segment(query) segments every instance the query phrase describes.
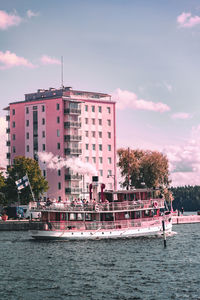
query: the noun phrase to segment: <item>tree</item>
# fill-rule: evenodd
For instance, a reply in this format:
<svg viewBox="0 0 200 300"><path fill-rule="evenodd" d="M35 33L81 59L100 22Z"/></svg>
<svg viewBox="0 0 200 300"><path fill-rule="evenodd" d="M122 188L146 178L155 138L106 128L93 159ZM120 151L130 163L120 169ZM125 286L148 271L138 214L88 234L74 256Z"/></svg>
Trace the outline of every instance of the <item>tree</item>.
<svg viewBox="0 0 200 300"><path fill-rule="evenodd" d="M6 198L5 200L5 195L3 191L5 186L5 179L2 172L0 172L0 205L4 206L6 201L5 202Z"/></svg>
<svg viewBox="0 0 200 300"><path fill-rule="evenodd" d="M122 148L118 150L119 161L118 165L121 170L121 175L125 178L121 185L128 188L129 184L138 188L142 187L142 183L145 183L145 186L149 188L154 188L162 186L169 186L169 177L168 160L166 156L161 153L157 151L143 150L132 150Z"/></svg>
<svg viewBox="0 0 200 300"><path fill-rule="evenodd" d="M44 177L43 177L37 161L33 159L24 157L23 156L19 156L14 159L13 165L7 169L8 176L5 182L5 187L4 187L6 199L9 199L10 202L16 202L20 200L20 204L25 204L29 203L32 199L31 191L29 186L19 191L17 189L15 182L20 179L27 174L29 179L32 190L36 200L38 199L40 195L41 195L48 190L48 183Z"/></svg>

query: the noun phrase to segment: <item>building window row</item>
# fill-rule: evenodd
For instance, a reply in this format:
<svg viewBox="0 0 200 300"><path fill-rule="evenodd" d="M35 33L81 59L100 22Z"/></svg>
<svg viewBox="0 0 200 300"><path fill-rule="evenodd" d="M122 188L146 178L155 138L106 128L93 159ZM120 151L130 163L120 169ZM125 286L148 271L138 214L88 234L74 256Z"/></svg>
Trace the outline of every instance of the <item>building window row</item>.
<svg viewBox="0 0 200 300"><path fill-rule="evenodd" d="M97 106L96 108L93 104L91 107L91 111L94 112L95 112L95 111L97 108ZM98 111L100 113L102 113L102 107L100 106L98 106ZM85 105L85 111L88 112L88 105Z"/></svg>
<svg viewBox="0 0 200 300"><path fill-rule="evenodd" d="M95 152L96 148L96 144L92 144L92 150L94 150ZM88 150L89 150L89 144L85 144L85 149ZM99 144L99 151L102 151L102 144ZM111 145L108 145L108 151L111 151Z"/></svg>
<svg viewBox="0 0 200 300"><path fill-rule="evenodd" d="M106 158L108 159L108 164L112 164L112 158L110 157ZM99 157L99 164L102 164L103 162L103 157ZM92 157L92 162L95 163L96 163L96 157ZM87 155L85 158L86 163L87 162L89 162L89 158Z"/></svg>
<svg viewBox="0 0 200 300"><path fill-rule="evenodd" d="M42 105L42 110L41 108L42 112L45 112L45 105ZM29 107L26 107L26 114L29 114ZM39 108L37 106L33 106L33 110L37 110Z"/></svg>
<svg viewBox="0 0 200 300"><path fill-rule="evenodd" d="M96 124L96 120L97 119L93 118L91 120L92 125L95 125ZM101 127L102 123L102 119L98 119L98 123ZM89 119L87 118L85 118L85 124L89 124ZM111 120L109 120L110 122L111 125Z"/></svg>
<svg viewBox="0 0 200 300"><path fill-rule="evenodd" d="M97 132L96 131L92 131L91 133L92 137L94 137L95 139L96 135ZM100 130L98 133L98 137L101 138L102 138L102 133ZM88 137L89 137L89 131L85 131L85 136ZM111 132L107 132L108 138L111 139Z"/></svg>

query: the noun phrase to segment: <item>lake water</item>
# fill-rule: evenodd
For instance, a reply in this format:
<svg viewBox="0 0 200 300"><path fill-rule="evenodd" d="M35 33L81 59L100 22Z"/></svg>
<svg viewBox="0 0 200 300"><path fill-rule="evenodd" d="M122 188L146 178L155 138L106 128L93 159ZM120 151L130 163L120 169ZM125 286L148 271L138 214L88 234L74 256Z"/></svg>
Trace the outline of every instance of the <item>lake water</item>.
<svg viewBox="0 0 200 300"><path fill-rule="evenodd" d="M45 242L32 240L27 232L0 232L0 299L26 300L67 299L80 300L117 299L121 300L136 299L162 299L196 299L200 299L200 224L175 225L173 229L177 234L167 239L167 248L164 250L162 238L146 238L90 241L73 241L65 242L57 241Z"/></svg>

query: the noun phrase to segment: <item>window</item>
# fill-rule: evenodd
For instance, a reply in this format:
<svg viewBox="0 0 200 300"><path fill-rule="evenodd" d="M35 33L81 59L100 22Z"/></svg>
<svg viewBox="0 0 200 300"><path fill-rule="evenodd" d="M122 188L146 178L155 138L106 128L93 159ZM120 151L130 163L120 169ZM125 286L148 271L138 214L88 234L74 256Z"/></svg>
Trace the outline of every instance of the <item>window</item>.
<svg viewBox="0 0 200 300"><path fill-rule="evenodd" d="M13 153L16 153L16 149L14 145L13 148Z"/></svg>
<svg viewBox="0 0 200 300"><path fill-rule="evenodd" d="M108 137L110 140L111 136L111 132L108 132Z"/></svg>
<svg viewBox="0 0 200 300"><path fill-rule="evenodd" d="M58 176L61 176L61 170L58 170Z"/></svg>
<svg viewBox="0 0 200 300"><path fill-rule="evenodd" d="M29 152L29 145L26 146L26 151Z"/></svg>
<svg viewBox="0 0 200 300"><path fill-rule="evenodd" d="M100 105L98 108L99 113L103 112L102 111L102 107Z"/></svg>
<svg viewBox="0 0 200 300"><path fill-rule="evenodd" d="M27 132L26 135L26 139L29 139L29 132Z"/></svg>
<svg viewBox="0 0 200 300"><path fill-rule="evenodd" d="M111 126L111 120L108 119L107 122L108 126Z"/></svg>
<svg viewBox="0 0 200 300"><path fill-rule="evenodd" d="M85 105L85 110L87 113L88 109L88 105Z"/></svg>
<svg viewBox="0 0 200 300"><path fill-rule="evenodd" d="M12 127L15 128L15 121L12 122Z"/></svg>
<svg viewBox="0 0 200 300"><path fill-rule="evenodd" d="M88 124L88 118L85 118L85 124Z"/></svg>
<svg viewBox="0 0 200 300"><path fill-rule="evenodd" d="M45 125L45 120L46 119L42 118L42 125Z"/></svg>
<svg viewBox="0 0 200 300"><path fill-rule="evenodd" d="M88 162L89 162L89 157L85 157L85 161Z"/></svg>
<svg viewBox="0 0 200 300"><path fill-rule="evenodd" d="M33 106L33 110L37 110L37 106Z"/></svg>
<svg viewBox="0 0 200 300"><path fill-rule="evenodd" d="M95 131L92 131L92 137L96 138L95 137Z"/></svg>
<svg viewBox="0 0 200 300"><path fill-rule="evenodd" d="M99 132L99 138L102 138L102 132Z"/></svg>
<svg viewBox="0 0 200 300"><path fill-rule="evenodd" d="M58 188L60 191L61 187L61 182L58 182Z"/></svg>
<svg viewBox="0 0 200 300"><path fill-rule="evenodd" d="M101 157L99 157L99 163L102 164L103 162L103 158Z"/></svg>
<svg viewBox="0 0 200 300"><path fill-rule="evenodd" d="M112 160L111 157L108 157L108 164L111 164Z"/></svg>
<svg viewBox="0 0 200 300"><path fill-rule="evenodd" d="M60 123L60 117L58 115L57 119L57 123Z"/></svg>
<svg viewBox="0 0 200 300"><path fill-rule="evenodd" d="M92 118L92 124L95 125L95 120L96 119Z"/></svg>
<svg viewBox="0 0 200 300"><path fill-rule="evenodd" d="M13 109L12 112L13 115L15 115L15 109Z"/></svg>
<svg viewBox="0 0 200 300"><path fill-rule="evenodd" d="M99 144L99 151L102 151L102 144Z"/></svg>
<svg viewBox="0 0 200 300"><path fill-rule="evenodd" d="M42 131L42 137L45 138L45 131Z"/></svg>
<svg viewBox="0 0 200 300"><path fill-rule="evenodd" d="M45 150L45 144L42 144L42 148L44 152Z"/></svg>
<svg viewBox="0 0 200 300"><path fill-rule="evenodd" d="M61 130L57 129L57 137L60 137L60 131Z"/></svg>
<svg viewBox="0 0 200 300"><path fill-rule="evenodd" d="M30 113L29 112L29 107L26 107L26 114Z"/></svg>
<svg viewBox="0 0 200 300"><path fill-rule="evenodd" d="M43 176L46 177L46 170L43 170Z"/></svg>
<svg viewBox="0 0 200 300"><path fill-rule="evenodd" d="M57 149L60 150L60 143L57 143Z"/></svg>
<svg viewBox="0 0 200 300"><path fill-rule="evenodd" d="M94 163L96 163L96 157L92 157L93 164Z"/></svg>
<svg viewBox="0 0 200 300"><path fill-rule="evenodd" d="M107 111L110 115L111 111L110 107L107 107Z"/></svg>
<svg viewBox="0 0 200 300"><path fill-rule="evenodd" d="M45 112L45 107L46 106L42 105L42 112Z"/></svg>
<svg viewBox="0 0 200 300"><path fill-rule="evenodd" d="M112 174L112 170L108 170L108 176L111 176Z"/></svg>
<svg viewBox="0 0 200 300"><path fill-rule="evenodd" d="M58 102L56 105L56 109L59 110L60 108L60 104Z"/></svg>
<svg viewBox="0 0 200 300"><path fill-rule="evenodd" d="M89 148L89 144L85 144L86 150L90 149Z"/></svg>
<svg viewBox="0 0 200 300"><path fill-rule="evenodd" d="M103 170L99 170L99 175L102 176L103 176Z"/></svg>
<svg viewBox="0 0 200 300"><path fill-rule="evenodd" d="M92 106L92 112L95 112L95 106Z"/></svg>
<svg viewBox="0 0 200 300"><path fill-rule="evenodd" d="M100 119L98 120L100 127L102 124L102 119Z"/></svg>
<svg viewBox="0 0 200 300"><path fill-rule="evenodd" d="M111 145L108 145L108 151L111 151Z"/></svg>
<svg viewBox="0 0 200 300"><path fill-rule="evenodd" d="M26 120L26 126L29 127L29 120Z"/></svg>
<svg viewBox="0 0 200 300"><path fill-rule="evenodd" d="M13 141L14 140L16 139L16 135L14 133L12 136Z"/></svg>
<svg viewBox="0 0 200 300"><path fill-rule="evenodd" d="M94 144L92 144L92 150L95 150L96 149L96 145Z"/></svg>
<svg viewBox="0 0 200 300"><path fill-rule="evenodd" d="M88 131L86 131L85 134L86 137L88 137Z"/></svg>

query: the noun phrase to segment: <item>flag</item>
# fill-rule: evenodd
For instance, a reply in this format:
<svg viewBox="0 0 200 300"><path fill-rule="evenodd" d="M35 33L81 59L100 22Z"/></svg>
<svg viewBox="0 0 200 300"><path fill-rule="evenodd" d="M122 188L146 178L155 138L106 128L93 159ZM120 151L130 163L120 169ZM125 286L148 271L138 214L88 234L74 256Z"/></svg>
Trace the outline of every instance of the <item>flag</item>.
<svg viewBox="0 0 200 300"><path fill-rule="evenodd" d="M27 176L26 174L23 178L16 181L15 182L17 186L18 190L20 190L24 188L29 185L29 181Z"/></svg>

